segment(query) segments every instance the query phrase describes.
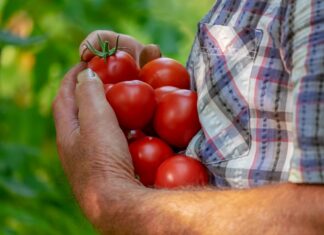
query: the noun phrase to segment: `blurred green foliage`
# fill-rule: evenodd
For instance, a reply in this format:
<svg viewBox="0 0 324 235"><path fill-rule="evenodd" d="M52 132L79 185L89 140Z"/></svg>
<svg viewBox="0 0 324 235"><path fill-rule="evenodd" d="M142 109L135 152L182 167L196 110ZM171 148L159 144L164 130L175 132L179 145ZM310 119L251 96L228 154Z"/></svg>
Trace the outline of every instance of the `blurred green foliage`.
<svg viewBox="0 0 324 235"><path fill-rule="evenodd" d="M133 36L143 43L155 43L161 46L163 54L185 63L195 34L197 22L213 4L214 0L163 0L60 0L0 0L0 234L48 234L96 234L91 226L84 218L74 200L58 161L55 143L55 131L51 114L51 104L64 73L79 60L78 47L87 34L96 29L108 29Z"/></svg>

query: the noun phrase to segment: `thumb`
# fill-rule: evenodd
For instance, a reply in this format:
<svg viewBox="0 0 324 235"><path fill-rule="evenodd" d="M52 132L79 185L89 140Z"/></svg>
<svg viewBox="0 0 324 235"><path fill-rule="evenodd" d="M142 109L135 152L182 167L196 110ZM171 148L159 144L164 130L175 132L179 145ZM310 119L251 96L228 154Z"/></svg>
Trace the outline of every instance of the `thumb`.
<svg viewBox="0 0 324 235"><path fill-rule="evenodd" d="M80 131L93 131L97 129L104 129L109 130L109 127L114 126L118 126L118 124L116 116L110 105L108 103L106 99L103 85L101 81L97 75L90 69L86 69L79 73L77 78L78 82L76 88L76 98L78 110L78 115L80 126Z"/></svg>
<svg viewBox="0 0 324 235"><path fill-rule="evenodd" d="M139 57L139 61L140 67L142 67L147 63L150 61L161 57L161 52L159 46L154 44L149 44L145 46L144 47L141 52Z"/></svg>

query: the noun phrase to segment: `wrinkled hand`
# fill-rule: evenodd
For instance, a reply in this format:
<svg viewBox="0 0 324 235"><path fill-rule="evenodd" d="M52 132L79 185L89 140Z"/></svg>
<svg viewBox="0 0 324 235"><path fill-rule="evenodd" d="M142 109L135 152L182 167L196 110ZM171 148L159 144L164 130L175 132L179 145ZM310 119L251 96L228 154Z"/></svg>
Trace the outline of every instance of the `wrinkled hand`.
<svg viewBox="0 0 324 235"><path fill-rule="evenodd" d="M98 34L103 41L109 41L111 47L115 46L116 39L118 35L120 36L119 41L119 47L133 56L133 57L137 62L140 67L142 67L148 62L154 59L161 57L160 49L157 45L153 44L144 45L142 44L132 37L127 35L122 34L118 34L114 32L105 30L98 30L89 34L85 40L80 44L79 52L82 61L88 61L94 56L87 48L87 41L97 49L100 49L98 41Z"/></svg>
<svg viewBox="0 0 324 235"><path fill-rule="evenodd" d="M123 187L127 187L127 184L134 185L139 185L138 181L134 178L133 167L128 149L127 142L123 133L119 126L114 112L106 100L102 83L100 79L90 70L85 70L85 63L80 63L68 72L62 82L61 87L53 104L54 117L57 133L57 144L60 160L78 201L86 207L84 211L89 211L94 210L93 206L91 193L97 193L102 188L109 192Z"/></svg>
<svg viewBox="0 0 324 235"><path fill-rule="evenodd" d="M126 139L119 125L114 112L106 99L102 82L92 71L86 68L86 63L82 62L70 70L65 76L53 104L53 111L57 135L57 147L61 162L77 200L90 221L100 227L96 221L105 221L98 218L109 216L114 217L114 212L111 206L124 195L129 192L133 194L134 190L142 190L143 186L134 176L134 171ZM120 47L127 47L129 53L142 65L151 60L160 57L160 49L154 45L144 46L133 38L126 35L120 35ZM97 38L98 33L103 40L109 40L113 47L117 36L113 31L95 31L84 40L80 47L80 56L83 61L88 61L94 56L84 46L87 40L98 49ZM109 207L104 209L105 205Z"/></svg>
<svg viewBox="0 0 324 235"><path fill-rule="evenodd" d="M102 84L99 78L87 70L77 74L86 68L86 63L82 62L69 71L62 82L61 87L53 104L54 115L57 133L57 144L59 153L63 167L73 187L76 181L83 184L91 178L101 177L111 179L125 177L134 180L133 168L126 140L119 126L114 112L106 100ZM142 65L147 62L160 56L161 54L158 46L154 45L144 45L128 35L120 35L119 46L125 48ZM85 46L87 42L91 43L95 48L99 49L97 37L99 35L104 40L108 40L113 47L118 34L111 31L98 30L91 33L87 37L80 45L80 56L83 61L88 61L94 56Z"/></svg>

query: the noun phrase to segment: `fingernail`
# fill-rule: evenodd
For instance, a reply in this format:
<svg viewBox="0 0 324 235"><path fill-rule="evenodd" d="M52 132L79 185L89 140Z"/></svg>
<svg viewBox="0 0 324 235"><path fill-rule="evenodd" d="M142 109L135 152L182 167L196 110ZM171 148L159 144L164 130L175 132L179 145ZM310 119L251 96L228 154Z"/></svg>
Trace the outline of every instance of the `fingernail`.
<svg viewBox="0 0 324 235"><path fill-rule="evenodd" d="M89 68L88 68L84 70L79 73L77 77L77 80L79 84L86 81L97 80L99 80L99 78L95 72Z"/></svg>

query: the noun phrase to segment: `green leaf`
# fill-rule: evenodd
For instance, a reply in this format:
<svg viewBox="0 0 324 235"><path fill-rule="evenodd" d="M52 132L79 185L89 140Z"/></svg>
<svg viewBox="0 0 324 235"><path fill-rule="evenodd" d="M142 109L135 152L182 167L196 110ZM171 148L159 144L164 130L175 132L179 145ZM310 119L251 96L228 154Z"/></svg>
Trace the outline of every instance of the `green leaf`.
<svg viewBox="0 0 324 235"><path fill-rule="evenodd" d="M12 180L7 179L5 180L0 178L0 187L2 187L4 188L12 194L23 197L28 197L28 198L37 196L35 190L19 182Z"/></svg>
<svg viewBox="0 0 324 235"><path fill-rule="evenodd" d="M27 38L22 38L11 33L7 31L0 30L0 46L7 45L7 44L11 45L22 46L28 46L40 43L44 41L46 37L42 36L38 36Z"/></svg>

